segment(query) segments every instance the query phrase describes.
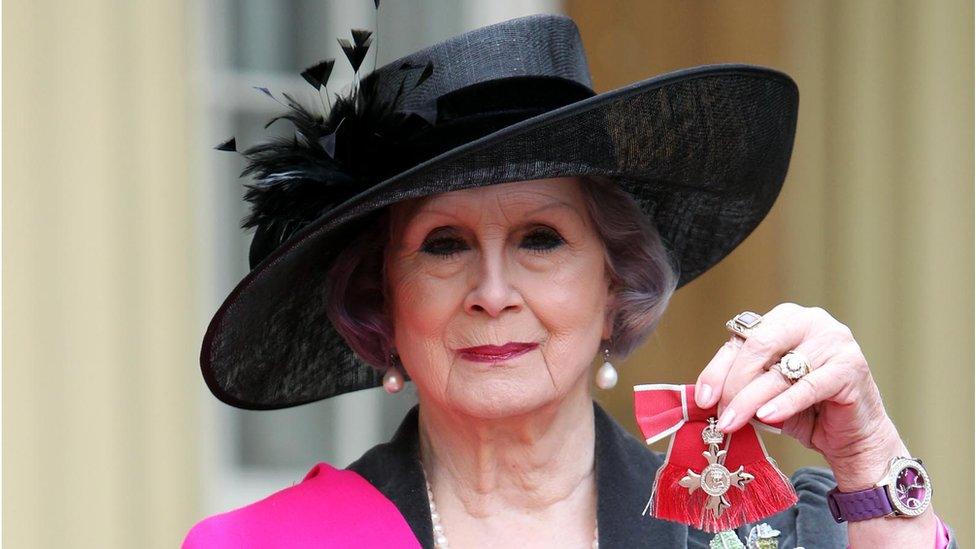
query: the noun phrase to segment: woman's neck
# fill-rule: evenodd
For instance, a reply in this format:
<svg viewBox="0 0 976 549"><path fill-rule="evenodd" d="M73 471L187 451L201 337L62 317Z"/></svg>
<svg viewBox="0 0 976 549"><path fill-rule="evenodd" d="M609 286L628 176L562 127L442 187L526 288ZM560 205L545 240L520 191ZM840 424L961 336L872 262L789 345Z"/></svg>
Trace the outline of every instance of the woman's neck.
<svg viewBox="0 0 976 549"><path fill-rule="evenodd" d="M459 504L471 518L482 518L516 513L542 516L564 504L574 506L581 501L595 503L594 441L595 437L593 404L588 385L582 384L563 399L523 415L489 420L464 415L433 405L425 407L421 399L419 417L421 459L440 508Z"/></svg>

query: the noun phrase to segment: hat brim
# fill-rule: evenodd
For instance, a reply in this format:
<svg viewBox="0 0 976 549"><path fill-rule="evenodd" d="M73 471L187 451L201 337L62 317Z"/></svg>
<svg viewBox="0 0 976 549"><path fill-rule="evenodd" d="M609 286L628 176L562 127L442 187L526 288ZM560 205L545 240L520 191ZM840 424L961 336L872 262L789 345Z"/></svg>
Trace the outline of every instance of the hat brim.
<svg viewBox="0 0 976 549"><path fill-rule="evenodd" d="M370 187L330 211L283 243L243 278L216 311L204 336L200 357L202 373L211 392L221 401L241 409L260 410L287 408L382 384L382 374L361 360L333 328L325 312L322 286L329 262L372 213L401 200L504 182L581 175L602 175L618 180L653 221L680 269L679 288L723 259L758 226L771 208L784 182L793 148L798 108L798 89L793 80L782 72L752 65L724 64L701 66L663 74L535 116L448 151Z"/></svg>

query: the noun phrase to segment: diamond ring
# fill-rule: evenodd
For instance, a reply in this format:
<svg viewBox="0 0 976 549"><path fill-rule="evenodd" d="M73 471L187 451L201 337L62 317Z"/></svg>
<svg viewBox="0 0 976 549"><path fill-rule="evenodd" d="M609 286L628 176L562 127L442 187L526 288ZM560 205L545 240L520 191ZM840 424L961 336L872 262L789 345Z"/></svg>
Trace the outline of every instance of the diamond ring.
<svg viewBox="0 0 976 549"><path fill-rule="evenodd" d="M801 354L794 350L787 353L775 364L770 368L777 371L781 374L792 384L810 372L812 368L808 360Z"/></svg>

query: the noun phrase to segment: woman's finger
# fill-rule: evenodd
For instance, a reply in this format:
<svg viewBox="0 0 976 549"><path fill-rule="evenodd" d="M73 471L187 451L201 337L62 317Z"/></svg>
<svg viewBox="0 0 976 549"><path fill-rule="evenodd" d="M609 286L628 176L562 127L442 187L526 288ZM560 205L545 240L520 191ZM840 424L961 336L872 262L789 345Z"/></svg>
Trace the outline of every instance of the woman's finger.
<svg viewBox="0 0 976 549"><path fill-rule="evenodd" d="M843 364L829 362L821 367L814 370L802 377L785 391L776 396L758 410L758 417L766 422L774 423L782 421L795 415L820 402L831 400L844 391L851 377L850 372Z"/></svg>
<svg viewBox="0 0 976 549"><path fill-rule="evenodd" d="M696 383L695 398L697 405L702 408L707 408L714 405L718 401L722 384L743 341L739 336L733 334L730 338L726 340L700 374Z"/></svg>
<svg viewBox="0 0 976 549"><path fill-rule="evenodd" d="M735 394L723 410L719 419L718 428L726 432L731 432L739 429L753 417L761 407L777 396L789 389L792 385L788 379L776 369L775 364L763 373L754 378L748 384ZM810 361L811 370L818 369L826 363L826 357L823 352L823 342L816 340L806 340L795 348L795 351ZM759 418L767 421L766 417Z"/></svg>
<svg viewBox="0 0 976 549"><path fill-rule="evenodd" d="M805 323L802 319L803 307L790 303L785 303L776 306L763 316L762 322L753 329L738 351L718 389L721 394L719 401L719 412L722 413L733 397L768 367L777 361L789 350L800 344L806 332Z"/></svg>
<svg viewBox="0 0 976 549"><path fill-rule="evenodd" d="M760 407L771 399L787 390L791 386L783 375L772 369L757 377L737 394L721 412L717 428L727 433L736 431L749 421Z"/></svg>

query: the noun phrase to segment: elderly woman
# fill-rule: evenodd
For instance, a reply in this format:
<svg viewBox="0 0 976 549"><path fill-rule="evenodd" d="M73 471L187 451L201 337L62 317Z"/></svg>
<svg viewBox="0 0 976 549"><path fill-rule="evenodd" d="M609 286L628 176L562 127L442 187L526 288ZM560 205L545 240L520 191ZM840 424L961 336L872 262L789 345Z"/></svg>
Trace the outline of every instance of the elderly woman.
<svg viewBox="0 0 976 549"><path fill-rule="evenodd" d="M252 270L222 305L208 329L201 358L205 380L220 400L245 409L280 409L382 384L391 393L415 382L419 400L389 442L375 446L344 470L319 462L301 482L247 506L202 520L188 533L183 547L707 547L715 533L640 514L664 457L633 437L592 399L591 379L606 390L617 381L612 362L630 355L653 332L673 292L727 255L765 217L785 177L796 123L796 84L777 71L737 65L703 67L661 76L597 96L592 90L577 29L569 18L546 15L515 19L466 33L374 70L350 96L338 99L327 117L316 116L286 95L296 136L247 149L248 169L261 181L245 196L255 207L245 226L258 227L251 249ZM848 328L821 308L784 303L761 315L741 315L733 334L699 375L693 394L698 407L719 406L718 430L734 434L752 419L784 423L783 431L824 455L831 471L804 467L790 478L799 504L764 520L785 547L946 547L955 543L931 507L928 476L903 443L887 414L867 362ZM367 31L343 45L356 70L371 40ZM324 85L332 64L319 64L302 74L316 89ZM780 359L792 351L801 367L793 369Z"/></svg>

